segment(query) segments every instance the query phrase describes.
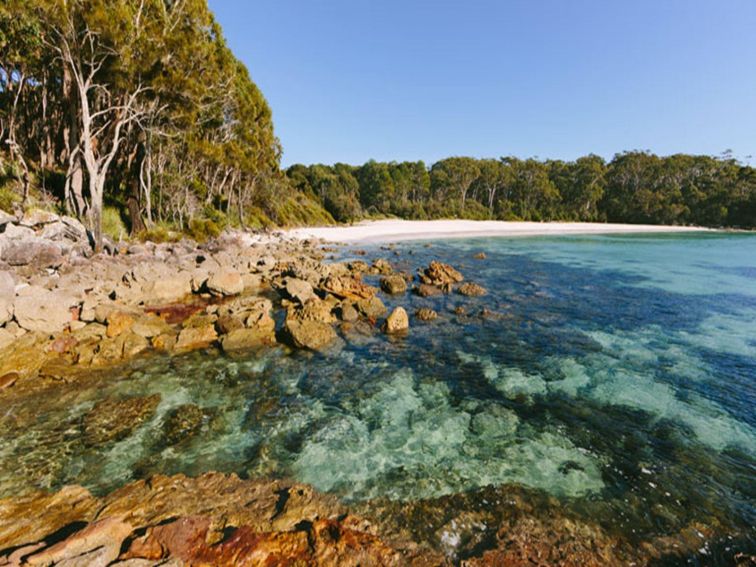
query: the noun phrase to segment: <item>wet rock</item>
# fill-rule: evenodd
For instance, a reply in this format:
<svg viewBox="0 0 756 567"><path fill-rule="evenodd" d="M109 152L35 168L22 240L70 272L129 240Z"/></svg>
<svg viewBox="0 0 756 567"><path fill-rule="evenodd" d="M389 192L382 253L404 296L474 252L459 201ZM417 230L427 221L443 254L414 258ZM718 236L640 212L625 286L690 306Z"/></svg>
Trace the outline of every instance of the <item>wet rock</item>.
<svg viewBox="0 0 756 567"><path fill-rule="evenodd" d="M438 316L437 312L432 309L428 308L419 308L415 313L415 317L420 320L426 322L435 320Z"/></svg>
<svg viewBox="0 0 756 567"><path fill-rule="evenodd" d="M116 337L125 332L131 329L135 322L133 317L128 313L121 311L114 310L108 314L106 322L107 324L107 328L106 335L110 338Z"/></svg>
<svg viewBox="0 0 756 567"><path fill-rule="evenodd" d="M175 349L185 351L208 347L216 341L218 337L217 333L213 324L202 324L204 325L193 327L189 327L182 329L178 336Z"/></svg>
<svg viewBox="0 0 756 567"><path fill-rule="evenodd" d="M389 261L382 259L376 259L373 263L370 270L371 274L389 275L393 273L393 268Z"/></svg>
<svg viewBox="0 0 756 567"><path fill-rule="evenodd" d="M84 416L82 424L83 441L89 446L97 446L124 439L129 436L140 426L153 417L161 398L159 394L145 397L134 397L122 399L109 399L98 403Z"/></svg>
<svg viewBox="0 0 756 567"><path fill-rule="evenodd" d="M291 342L296 348L305 348L316 351L323 349L332 343L337 339L337 335L331 325L323 322L307 320L303 321L299 320L288 320L285 325L285 331Z"/></svg>
<svg viewBox="0 0 756 567"><path fill-rule="evenodd" d="M407 281L400 275L390 275L382 278L380 282L381 289L386 293L394 295L397 294L404 294L407 290Z"/></svg>
<svg viewBox="0 0 756 567"><path fill-rule="evenodd" d="M365 273L369 271L370 267L365 261L359 260L349 262L348 267L351 272L357 274Z"/></svg>
<svg viewBox="0 0 756 567"><path fill-rule="evenodd" d="M221 337L221 348L226 352L230 352L259 347L262 346L275 344L275 336L272 328L268 330L253 329L247 328L238 328Z"/></svg>
<svg viewBox="0 0 756 567"><path fill-rule="evenodd" d="M365 317L372 321L375 321L386 314L387 308L379 297L371 297L371 298L358 301L356 305L359 312Z"/></svg>
<svg viewBox="0 0 756 567"><path fill-rule="evenodd" d="M409 319L406 310L402 307L396 307L386 320L383 326L383 331L388 334L401 333L406 332L409 328Z"/></svg>
<svg viewBox="0 0 756 567"><path fill-rule="evenodd" d="M216 328L220 334L228 334L236 330L245 328L245 323L243 315L230 314L226 313L219 316L216 322Z"/></svg>
<svg viewBox="0 0 756 567"><path fill-rule="evenodd" d="M217 296L232 296L241 294L244 290L244 282L240 273L233 270L227 270L213 275L206 281L206 287L211 294Z"/></svg>
<svg viewBox="0 0 756 567"><path fill-rule="evenodd" d="M315 321L329 324L335 322L336 318L333 314L333 304L329 302L321 300L314 296L299 308L289 308L287 311L287 320L310 321Z"/></svg>
<svg viewBox="0 0 756 567"><path fill-rule="evenodd" d="M339 309L339 316L342 321L347 322L353 322L357 321L359 317L359 313L353 304L349 302L343 302Z"/></svg>
<svg viewBox="0 0 756 567"><path fill-rule="evenodd" d="M347 299L355 301L374 297L377 290L373 287L366 284L356 277L340 276L329 276L323 283L321 287L324 291L328 292L341 299Z"/></svg>
<svg viewBox="0 0 756 567"><path fill-rule="evenodd" d="M118 337L122 339L123 344L122 357L127 359L135 356L149 348L150 344L146 338L132 332L128 332Z"/></svg>
<svg viewBox="0 0 756 567"><path fill-rule="evenodd" d="M17 381L20 377L17 372L11 372L0 376L0 390L6 389L12 387Z"/></svg>
<svg viewBox="0 0 756 567"><path fill-rule="evenodd" d="M160 351L165 351L169 352L176 349L177 340L177 336L169 333L165 333L152 338L151 343L153 348Z"/></svg>
<svg viewBox="0 0 756 567"><path fill-rule="evenodd" d="M205 418L205 412L198 406L194 404L184 404L169 411L164 421L163 428L163 440L166 445L173 445L190 438L197 434L202 428Z"/></svg>
<svg viewBox="0 0 756 567"><path fill-rule="evenodd" d="M459 294L470 297L479 297L483 296L487 294L487 290L481 286L477 284L473 283L465 283L458 288L457 291Z"/></svg>
<svg viewBox="0 0 756 567"><path fill-rule="evenodd" d="M473 258L479 260L485 260L487 257L485 253L483 252L479 252L474 255Z"/></svg>
<svg viewBox="0 0 756 567"><path fill-rule="evenodd" d="M152 338L170 331L171 327L161 318L153 314L150 314L145 317L140 318L136 320L131 328L132 332L144 338Z"/></svg>
<svg viewBox="0 0 756 567"><path fill-rule="evenodd" d="M413 291L421 297L430 297L442 295L442 290L438 287L434 285L425 284L421 284L415 287Z"/></svg>
<svg viewBox="0 0 756 567"><path fill-rule="evenodd" d="M441 286L450 285L456 283L463 282L464 276L451 266L437 261L432 261L428 267L420 275L421 281L426 284Z"/></svg>
<svg viewBox="0 0 756 567"><path fill-rule="evenodd" d="M14 313L15 319L21 327L29 331L37 331L51 333L63 330L72 319L71 306L71 298L63 294L52 292L40 287L32 286L24 290L24 295L16 297L14 307Z"/></svg>

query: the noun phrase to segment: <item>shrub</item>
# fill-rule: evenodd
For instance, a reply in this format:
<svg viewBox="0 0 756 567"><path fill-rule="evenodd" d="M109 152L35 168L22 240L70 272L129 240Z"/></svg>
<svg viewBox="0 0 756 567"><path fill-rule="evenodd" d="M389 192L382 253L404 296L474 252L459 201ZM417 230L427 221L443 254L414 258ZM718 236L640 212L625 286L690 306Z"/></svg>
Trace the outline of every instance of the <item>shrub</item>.
<svg viewBox="0 0 756 567"><path fill-rule="evenodd" d="M198 242L202 243L219 236L222 230L215 221L208 219L193 218L189 222L188 228L186 232L192 238Z"/></svg>
<svg viewBox="0 0 756 567"><path fill-rule="evenodd" d="M128 237L128 231L120 212L118 208L110 206L103 207L102 218L102 229L104 234L114 241L120 241Z"/></svg>

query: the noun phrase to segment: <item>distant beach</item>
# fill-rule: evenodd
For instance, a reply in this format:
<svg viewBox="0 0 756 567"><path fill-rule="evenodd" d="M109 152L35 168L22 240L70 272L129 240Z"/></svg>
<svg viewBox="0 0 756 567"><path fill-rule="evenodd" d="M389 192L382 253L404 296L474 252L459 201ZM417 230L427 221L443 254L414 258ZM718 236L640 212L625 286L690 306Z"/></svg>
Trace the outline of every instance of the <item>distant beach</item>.
<svg viewBox="0 0 756 567"><path fill-rule="evenodd" d="M699 227L598 223L552 222L545 223L531 222L452 220L408 221L393 220L366 221L351 225L299 228L288 231L287 235L303 239L318 238L331 242L377 242L419 240L431 238L460 238L502 236L528 236L551 235L587 234L673 233L682 232L712 231L713 230Z"/></svg>

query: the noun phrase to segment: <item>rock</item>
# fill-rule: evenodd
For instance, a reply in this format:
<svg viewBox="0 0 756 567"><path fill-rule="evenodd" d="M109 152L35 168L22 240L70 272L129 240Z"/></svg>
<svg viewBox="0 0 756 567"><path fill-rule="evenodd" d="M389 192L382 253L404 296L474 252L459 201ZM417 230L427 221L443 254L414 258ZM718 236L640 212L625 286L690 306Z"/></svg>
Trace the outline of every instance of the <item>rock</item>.
<svg viewBox="0 0 756 567"><path fill-rule="evenodd" d="M17 381L20 377L17 372L11 372L0 376L0 390L12 387Z"/></svg>
<svg viewBox="0 0 756 567"><path fill-rule="evenodd" d="M332 313L333 309L333 305L314 296L299 308L289 308L287 311L287 320L314 321L330 324L336 321L335 317Z"/></svg>
<svg viewBox="0 0 756 567"><path fill-rule="evenodd" d="M178 339L175 345L175 350L193 350L208 347L217 340L218 336L216 331L213 325L204 325L196 327L190 327L182 329L178 336Z"/></svg>
<svg viewBox="0 0 756 567"><path fill-rule="evenodd" d="M16 217L7 213L0 208L0 228L4 227L10 223L16 223L17 221Z"/></svg>
<svg viewBox="0 0 756 567"><path fill-rule="evenodd" d="M128 332L121 336L123 339L123 345L122 356L125 358L131 358L148 349L150 345L146 338L132 332Z"/></svg>
<svg viewBox="0 0 756 567"><path fill-rule="evenodd" d="M106 321L107 327L106 336L110 338L116 337L128 330L134 325L134 318L128 313L122 311L114 310L108 314Z"/></svg>
<svg viewBox="0 0 756 567"><path fill-rule="evenodd" d="M219 333L223 335L228 334L236 330L244 329L245 325L244 319L242 316L230 314L224 314L219 316L216 322L216 327Z"/></svg>
<svg viewBox="0 0 756 567"><path fill-rule="evenodd" d="M4 325L13 318L15 293L15 284L13 278L9 272L0 271L0 326Z"/></svg>
<svg viewBox="0 0 756 567"><path fill-rule="evenodd" d="M16 224L7 224L3 233L4 240L7 239L27 239L35 237L35 233L33 229L26 227L20 226Z"/></svg>
<svg viewBox="0 0 756 567"><path fill-rule="evenodd" d="M415 313L416 318L422 321L431 321L436 320L438 316L437 312L432 309L428 308L419 308Z"/></svg>
<svg viewBox="0 0 756 567"><path fill-rule="evenodd" d="M288 320L285 325L285 330L293 345L299 348L306 348L312 350L322 350L338 338L333 328L329 324L317 321L312 321Z"/></svg>
<svg viewBox="0 0 756 567"><path fill-rule="evenodd" d="M256 291L262 288L264 284L262 276L255 274L243 274L242 277L244 289L245 292Z"/></svg>
<svg viewBox="0 0 756 567"><path fill-rule="evenodd" d="M132 332L144 338L152 338L162 334L170 332L171 328L163 319L153 314L150 314L145 317L140 318L136 320L131 328Z"/></svg>
<svg viewBox="0 0 756 567"><path fill-rule="evenodd" d="M55 333L64 329L72 321L71 304L71 299L63 294L55 293L39 287L31 286L24 290L24 295L16 297L14 308L15 319L21 327L29 331L36 331L48 333Z"/></svg>
<svg viewBox="0 0 756 567"><path fill-rule="evenodd" d="M376 289L364 283L359 279L355 277L343 276L329 276L321 285L321 289L330 293L341 299L358 300L371 298L375 295Z"/></svg>
<svg viewBox="0 0 756 567"><path fill-rule="evenodd" d="M184 298L192 293L191 280L191 275L187 273L145 282L141 286L141 294L145 303L160 303L176 301Z"/></svg>
<svg viewBox="0 0 756 567"><path fill-rule="evenodd" d="M388 294L404 294L407 290L407 283L403 276L397 275L390 275L382 278L380 282L381 289Z"/></svg>
<svg viewBox="0 0 756 567"><path fill-rule="evenodd" d="M83 439L84 443L90 446L97 446L124 439L129 436L140 426L153 417L161 398L158 393L147 397L134 397L116 400L110 399L98 403L84 416L82 424Z"/></svg>
<svg viewBox="0 0 756 567"><path fill-rule="evenodd" d="M133 529L131 525L118 518L110 517L95 522L85 527L68 538L26 558L25 564L33 567L40 566L55 565L61 567L73 567L86 565L90 567L105 567L118 558L123 542Z"/></svg>
<svg viewBox="0 0 756 567"><path fill-rule="evenodd" d="M353 322L357 321L359 317L359 313L352 303L344 302L340 307L339 312L341 320L345 322Z"/></svg>
<svg viewBox="0 0 756 567"><path fill-rule="evenodd" d="M221 346L224 352L230 352L263 346L275 344L275 336L272 330L268 331L246 328L238 328L221 337Z"/></svg>
<svg viewBox="0 0 756 567"><path fill-rule="evenodd" d="M474 283L465 283L457 289L458 293L465 296L476 297L484 296L487 292L486 289L479 285Z"/></svg>
<svg viewBox="0 0 756 567"><path fill-rule="evenodd" d="M405 332L409 329L409 319L406 310L402 307L396 307L386 320L383 326L383 331L389 334Z"/></svg>
<svg viewBox="0 0 756 567"><path fill-rule="evenodd" d="M27 211L20 220L19 223L22 226L34 228L39 226L56 222L60 220L59 216L51 212L35 209L36 210Z"/></svg>
<svg viewBox="0 0 756 567"><path fill-rule="evenodd" d="M377 297L371 297L371 298L358 301L356 305L359 312L367 318L373 321L373 322L384 315L388 311L381 299Z"/></svg>
<svg viewBox="0 0 756 567"><path fill-rule="evenodd" d="M370 267L365 261L360 260L349 262L348 268L351 272L357 274L361 273L365 273L369 271Z"/></svg>
<svg viewBox="0 0 756 567"><path fill-rule="evenodd" d="M177 340L177 336L169 333L165 333L152 338L151 344L156 350L163 351L171 351L176 348Z"/></svg>
<svg viewBox="0 0 756 567"><path fill-rule="evenodd" d="M231 296L241 294L244 290L244 282L240 273L232 270L227 270L213 275L207 280L206 285L208 290L212 295L219 296Z"/></svg>
<svg viewBox="0 0 756 567"><path fill-rule="evenodd" d="M374 274L387 275L392 274L394 270L391 264L387 260L383 259L376 259L373 263L371 267L370 272Z"/></svg>
<svg viewBox="0 0 756 567"><path fill-rule="evenodd" d="M487 257L485 253L483 252L479 252L473 256L474 259L481 260L485 260Z"/></svg>
<svg viewBox="0 0 756 567"><path fill-rule="evenodd" d="M12 266L19 266L32 265L38 268L54 268L60 266L63 262L63 258L61 249L58 245L43 239L35 238L26 238L22 239L9 241L3 244L0 259Z"/></svg>
<svg viewBox="0 0 756 567"><path fill-rule="evenodd" d="M442 290L438 287L434 285L425 284L421 284L414 288L414 292L421 297L430 297L442 295Z"/></svg>
<svg viewBox="0 0 756 567"><path fill-rule="evenodd" d="M15 341L16 337L12 332L5 328L0 328L0 350L4 349L8 346Z"/></svg>
<svg viewBox="0 0 756 567"><path fill-rule="evenodd" d="M316 297L312 285L306 281L293 277L289 277L284 280L283 284L279 289L287 297L302 304Z"/></svg>
<svg viewBox="0 0 756 567"><path fill-rule="evenodd" d="M465 278L458 271L451 266L437 261L432 261L428 267L420 275L422 282L426 284L441 286L462 282Z"/></svg>
<svg viewBox="0 0 756 567"><path fill-rule="evenodd" d="M166 445L174 445L184 440L192 437L201 429L204 422L205 414L201 408L194 404L183 404L169 411L164 421L163 428L163 439Z"/></svg>

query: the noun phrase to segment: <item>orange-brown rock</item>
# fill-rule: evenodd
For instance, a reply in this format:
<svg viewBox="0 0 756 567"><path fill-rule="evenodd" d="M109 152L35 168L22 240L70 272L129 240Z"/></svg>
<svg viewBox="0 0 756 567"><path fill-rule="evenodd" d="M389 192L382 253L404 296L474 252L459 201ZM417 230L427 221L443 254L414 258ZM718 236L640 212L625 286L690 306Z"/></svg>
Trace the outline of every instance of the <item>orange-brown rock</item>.
<svg viewBox="0 0 756 567"><path fill-rule="evenodd" d="M451 266L437 261L432 261L428 267L419 275L423 283L431 285L443 286L461 282L465 279L461 273Z"/></svg>
<svg viewBox="0 0 756 567"><path fill-rule="evenodd" d="M373 287L366 284L356 277L342 276L329 276L321 285L321 289L330 293L339 298L353 300L370 299L376 294L377 290Z"/></svg>
<svg viewBox="0 0 756 567"><path fill-rule="evenodd" d="M106 335L110 338L116 337L128 330L134 325L134 318L128 313L120 311L112 311L107 318L107 326Z"/></svg>

